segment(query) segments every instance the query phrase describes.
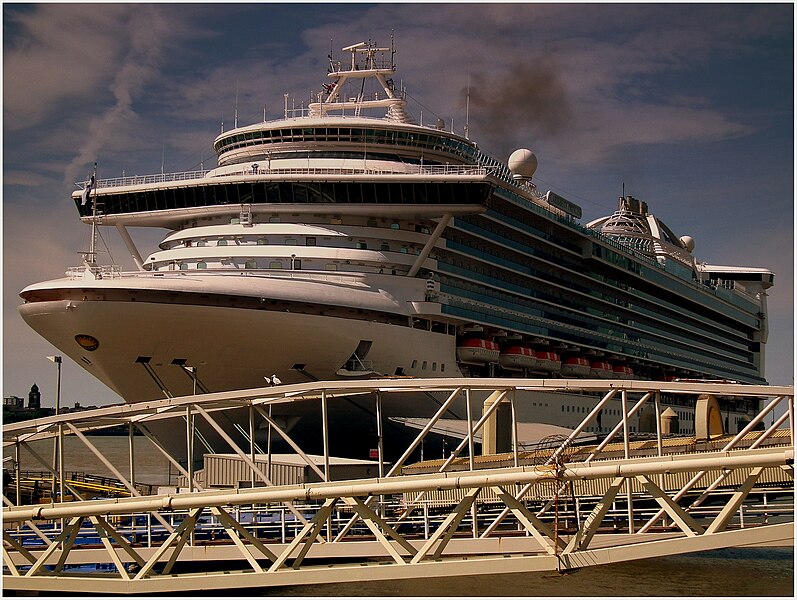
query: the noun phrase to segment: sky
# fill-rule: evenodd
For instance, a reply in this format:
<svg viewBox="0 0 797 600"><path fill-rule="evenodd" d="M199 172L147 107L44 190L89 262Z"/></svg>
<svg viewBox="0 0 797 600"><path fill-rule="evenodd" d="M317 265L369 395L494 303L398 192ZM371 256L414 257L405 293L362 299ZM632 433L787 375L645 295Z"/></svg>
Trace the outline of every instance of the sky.
<svg viewBox="0 0 797 600"><path fill-rule="evenodd" d="M765 374L771 384L794 385L794 8L791 3L763 4L382 3L130 4L3 4L3 197L3 394L26 397L32 383L38 383L44 406L55 406L56 371L46 357L59 352L25 325L17 311L20 290L31 283L61 277L67 267L80 265L79 251L88 249L90 227L80 222L70 194L98 162L98 177L185 171L214 165L213 138L234 125L236 102L240 126L282 115L285 92L301 102L324 83L329 49L341 58L341 47L369 39L386 46L394 32L398 80L407 88L412 116L427 123L440 118L460 133L468 120L469 135L486 152L504 161L515 148L531 148L540 159L535 182L582 206L584 223L612 212L622 191L641 199L678 235L693 236L696 256L707 263L771 268L777 277L768 297L770 330ZM69 359L64 359L61 406L117 403L120 399ZM133 267L116 232L106 231L101 262ZM142 255L150 253L165 231L132 231Z"/></svg>

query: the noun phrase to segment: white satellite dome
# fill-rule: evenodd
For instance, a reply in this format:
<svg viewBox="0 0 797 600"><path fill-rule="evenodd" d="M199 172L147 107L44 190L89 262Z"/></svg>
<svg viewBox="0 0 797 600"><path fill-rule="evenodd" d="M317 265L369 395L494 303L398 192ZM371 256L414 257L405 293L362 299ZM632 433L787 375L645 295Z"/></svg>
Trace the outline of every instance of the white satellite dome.
<svg viewBox="0 0 797 600"><path fill-rule="evenodd" d="M681 236L679 239L684 246L687 250L690 254L694 249L695 243L694 239L690 236Z"/></svg>
<svg viewBox="0 0 797 600"><path fill-rule="evenodd" d="M511 154L508 160L508 167L514 176L520 178L531 179L536 171L538 164L537 156L530 150L526 149L518 149Z"/></svg>

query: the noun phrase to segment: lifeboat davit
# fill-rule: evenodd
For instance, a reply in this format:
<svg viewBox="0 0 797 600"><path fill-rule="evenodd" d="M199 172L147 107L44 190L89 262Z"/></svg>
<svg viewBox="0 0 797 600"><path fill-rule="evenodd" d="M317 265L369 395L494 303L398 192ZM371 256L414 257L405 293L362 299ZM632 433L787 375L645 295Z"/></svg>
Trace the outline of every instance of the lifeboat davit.
<svg viewBox="0 0 797 600"><path fill-rule="evenodd" d="M504 369L509 370L536 369L538 365L536 354L533 350L524 346L514 345L505 348L500 354L499 360L500 366Z"/></svg>
<svg viewBox="0 0 797 600"><path fill-rule="evenodd" d="M559 371L562 365L560 357L557 352L543 351L537 351L536 354L537 364L536 368L541 371L552 372Z"/></svg>
<svg viewBox="0 0 797 600"><path fill-rule="evenodd" d="M596 361L591 363L590 376L594 378L614 378L614 372L612 366L608 362L602 361Z"/></svg>
<svg viewBox="0 0 797 600"><path fill-rule="evenodd" d="M628 379L626 380L634 379L634 374L633 370L630 366L624 365L615 365L613 368L614 378L619 379Z"/></svg>
<svg viewBox="0 0 797 600"><path fill-rule="evenodd" d="M457 349L457 356L459 361L465 363L486 364L498 362L500 353L498 344L492 341L481 338L469 338L459 342Z"/></svg>
<svg viewBox="0 0 797 600"><path fill-rule="evenodd" d="M565 358L562 362L560 372L563 377L590 377L591 364L587 358L573 356Z"/></svg>

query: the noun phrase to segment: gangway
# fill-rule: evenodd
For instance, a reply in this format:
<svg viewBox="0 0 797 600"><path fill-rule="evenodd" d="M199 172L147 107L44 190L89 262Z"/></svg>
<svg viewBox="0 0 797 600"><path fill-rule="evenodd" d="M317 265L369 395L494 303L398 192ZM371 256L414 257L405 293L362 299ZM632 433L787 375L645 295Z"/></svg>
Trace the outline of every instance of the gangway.
<svg viewBox="0 0 797 600"><path fill-rule="evenodd" d="M193 413L216 425L219 411L241 406L268 420L267 404L301 396L322 406L335 394L387 394L410 389L439 394L448 398L390 468L375 478L331 481L328 468L311 463L321 482L274 486L258 462L255 442L244 448L227 435L231 450L250 466L254 486L204 490L192 469L169 457L189 483L188 491L142 496L130 485L131 497L19 506L4 495L3 586L9 590L136 594L392 579L538 571L564 571L615 562L735 546L793 545L794 405L793 387L641 381L459 380L320 382L186 397L109 408L15 424L3 430L6 449L70 432L103 458L83 432L99 426L124 424L147 435L147 420L171 418L191 432ZM473 434L491 423L489 409L473 423L468 409L468 435L446 460L409 465L405 463L452 401L477 391L511 403L517 390L579 389L598 394L596 405L569 437L548 448L523 453L517 444L500 456L475 456ZM736 435L714 434L671 442L658 427L654 444L634 443L628 425L644 403L652 402L660 416L659 394L755 396L765 401L760 413ZM622 419L602 442L574 449L572 441L594 422L598 409L616 395L622 398ZM122 483L135 480L109 464ZM296 454L308 456L294 441ZM131 442L130 471L135 469Z"/></svg>

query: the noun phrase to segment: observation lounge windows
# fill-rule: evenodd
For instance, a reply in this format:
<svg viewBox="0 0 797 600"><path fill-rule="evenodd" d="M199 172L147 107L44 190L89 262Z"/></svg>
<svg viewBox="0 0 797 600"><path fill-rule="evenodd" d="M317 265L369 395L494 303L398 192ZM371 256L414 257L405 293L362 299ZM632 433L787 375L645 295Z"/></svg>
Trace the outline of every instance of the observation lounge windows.
<svg viewBox="0 0 797 600"><path fill-rule="evenodd" d="M197 269L207 269L207 264L205 261L201 261L197 263Z"/></svg>
<svg viewBox="0 0 797 600"><path fill-rule="evenodd" d="M250 259L246 261L245 265L245 269L256 269L257 267L257 261L253 259Z"/></svg>
<svg viewBox="0 0 797 600"><path fill-rule="evenodd" d="M185 188L153 190L130 193L105 195L102 199L105 205L104 214L110 215L182 208L244 204L345 203L374 204L378 203L407 204L451 204L456 203L485 204L492 186L487 183L458 183L454 182L422 183L407 182L402 184L381 182L252 182L203 185ZM75 203L81 216L89 216L92 208Z"/></svg>

